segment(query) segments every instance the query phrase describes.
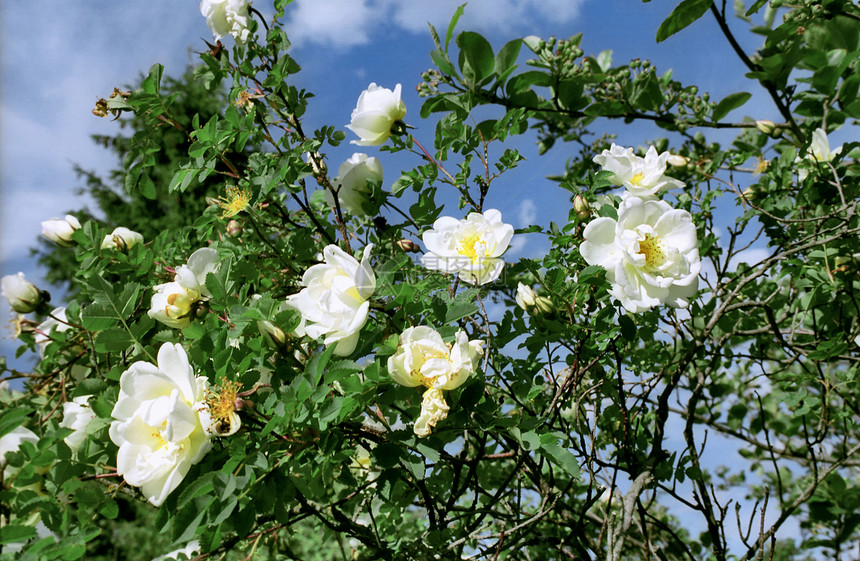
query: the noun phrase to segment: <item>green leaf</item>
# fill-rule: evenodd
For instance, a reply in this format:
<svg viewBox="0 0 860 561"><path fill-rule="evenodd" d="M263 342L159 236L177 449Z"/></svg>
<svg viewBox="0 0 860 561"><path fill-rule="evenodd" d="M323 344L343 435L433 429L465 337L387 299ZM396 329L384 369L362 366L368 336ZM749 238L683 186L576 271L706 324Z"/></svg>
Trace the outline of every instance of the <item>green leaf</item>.
<svg viewBox="0 0 860 561"><path fill-rule="evenodd" d="M13 524L0 527L0 544L5 544L17 542L24 542L36 536L36 532L35 528L29 526L14 524Z"/></svg>
<svg viewBox="0 0 860 561"><path fill-rule="evenodd" d="M505 44L496 55L495 59L493 72L501 80L503 76L510 73L515 68L515 64L522 45L522 39L515 39Z"/></svg>
<svg viewBox="0 0 860 561"><path fill-rule="evenodd" d="M724 118L729 112L741 106L749 100L751 96L751 94L747 92L738 92L729 95L722 99L713 110L712 119L715 123Z"/></svg>
<svg viewBox="0 0 860 561"><path fill-rule="evenodd" d="M460 55L459 60L462 73L467 82L474 82L469 85L479 85L488 76L492 74L495 62L492 48L487 40L477 32L461 32L457 37L456 42L460 49Z"/></svg>
<svg viewBox="0 0 860 561"><path fill-rule="evenodd" d="M457 8L451 20L447 29L444 48L447 53L449 44L459 19L462 15L466 4L464 3Z"/></svg>
<svg viewBox="0 0 860 561"><path fill-rule="evenodd" d="M657 31L656 40L659 43L683 29L702 17L712 4L712 0L684 0L676 7L666 20L664 20Z"/></svg>
<svg viewBox="0 0 860 561"><path fill-rule="evenodd" d="M767 0L756 0L752 6L746 11L745 16L748 17L756 12L769 1Z"/></svg>
<svg viewBox="0 0 860 561"><path fill-rule="evenodd" d="M125 351L134 341L130 334L126 330L118 328L107 329L96 334L95 341L94 339L96 352L118 352Z"/></svg>
<svg viewBox="0 0 860 561"><path fill-rule="evenodd" d="M112 310L101 304L94 302L82 310L81 315L81 320L84 327L90 331L100 331L114 327L118 322L116 315Z"/></svg>
<svg viewBox="0 0 860 561"><path fill-rule="evenodd" d="M30 409L20 408L14 408L0 413L0 437L4 436L14 429L23 424L30 413ZM0 456L0 461L2 461L2 456Z"/></svg>

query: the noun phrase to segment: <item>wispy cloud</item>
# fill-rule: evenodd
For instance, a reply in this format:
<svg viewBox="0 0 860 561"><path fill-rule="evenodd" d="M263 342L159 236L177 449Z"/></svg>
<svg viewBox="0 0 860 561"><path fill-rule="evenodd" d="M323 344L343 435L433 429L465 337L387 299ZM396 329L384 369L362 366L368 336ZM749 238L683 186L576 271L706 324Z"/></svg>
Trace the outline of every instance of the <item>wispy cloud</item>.
<svg viewBox="0 0 860 561"><path fill-rule="evenodd" d="M287 31L294 44L303 45L310 43L327 46L348 47L367 44L377 35L394 27L413 33L426 33L428 21L439 29L444 30L462 0L438 0L423 2L396 0L296 0L287 10ZM482 32L520 32L526 34L537 31L540 22L568 23L575 19L584 0L470 0L460 21L460 29L472 29Z"/></svg>

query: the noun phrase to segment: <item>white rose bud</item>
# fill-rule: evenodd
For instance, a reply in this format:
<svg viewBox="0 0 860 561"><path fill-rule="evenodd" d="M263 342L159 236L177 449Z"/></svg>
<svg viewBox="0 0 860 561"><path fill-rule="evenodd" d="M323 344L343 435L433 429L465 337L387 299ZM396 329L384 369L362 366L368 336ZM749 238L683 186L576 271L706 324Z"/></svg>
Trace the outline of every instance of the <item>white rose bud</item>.
<svg viewBox="0 0 860 561"><path fill-rule="evenodd" d="M580 195L575 195L573 202L573 206L574 210L579 218L583 219L588 217L591 213L591 209L589 203Z"/></svg>
<svg viewBox="0 0 860 561"><path fill-rule="evenodd" d="M115 249L121 251L126 251L135 245L143 242L143 236L139 233L124 227L116 227L111 234L106 235L101 245L101 249Z"/></svg>
<svg viewBox="0 0 860 561"><path fill-rule="evenodd" d="M359 136L360 140L354 140L350 143L364 146L371 145L381 145L387 140L395 123L403 119L406 113L406 108L401 99L401 85L397 84L394 90L383 88L372 82L361 94L351 116L351 123L345 126Z"/></svg>
<svg viewBox="0 0 860 561"><path fill-rule="evenodd" d="M76 244L72 239L72 234L82 226L77 218L72 215L66 215L64 219L53 218L42 222L42 235L46 238L63 247L71 247Z"/></svg>
<svg viewBox="0 0 860 561"><path fill-rule="evenodd" d="M674 167L685 167L689 164L689 159L681 155L674 154L670 154L667 159L668 164Z"/></svg>
<svg viewBox="0 0 860 561"><path fill-rule="evenodd" d="M23 273L20 272L15 275L5 275L0 282L0 292L6 298L13 310L19 313L28 313L34 311L43 302L44 298L42 292L34 285L26 280Z"/></svg>
<svg viewBox="0 0 860 561"><path fill-rule="evenodd" d="M337 191L338 204L342 210L354 215L364 215L363 205L375 186L381 185L383 178L383 171L380 161L374 157L370 157L362 153L355 153L339 167L338 176L334 181L334 187ZM331 190L325 190L325 199L331 208L335 208L334 196Z"/></svg>
<svg viewBox="0 0 860 561"><path fill-rule="evenodd" d="M527 286L522 283L518 283L515 299L518 306L528 313L534 305L537 297L535 292L531 287Z"/></svg>
<svg viewBox="0 0 860 561"><path fill-rule="evenodd" d="M757 120L755 123L756 128L762 133L766 135L772 135L775 129L775 123L770 120Z"/></svg>
<svg viewBox="0 0 860 561"><path fill-rule="evenodd" d="M257 326L260 333L267 345L272 349L277 350L281 348L285 345L287 338L286 333L279 327L272 322L266 320L257 321Z"/></svg>

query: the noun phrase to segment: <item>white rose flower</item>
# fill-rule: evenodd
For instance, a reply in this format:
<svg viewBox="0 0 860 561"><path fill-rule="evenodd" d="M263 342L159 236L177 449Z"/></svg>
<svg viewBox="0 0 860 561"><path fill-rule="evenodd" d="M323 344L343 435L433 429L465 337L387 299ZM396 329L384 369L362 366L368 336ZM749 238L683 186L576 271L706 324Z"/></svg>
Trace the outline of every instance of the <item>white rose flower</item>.
<svg viewBox="0 0 860 561"><path fill-rule="evenodd" d="M390 375L396 382L408 387L423 385L429 388L452 390L463 384L476 370L483 352L483 342L479 340L469 340L464 330L456 332L454 344L446 344L439 333L431 327L425 326L409 327L401 333L396 353L388 358L388 370Z"/></svg>
<svg viewBox="0 0 860 561"><path fill-rule="evenodd" d="M87 428L89 424L96 416L90 407L87 401L93 396L89 395L75 397L71 402L65 402L63 406L63 418L59 425L62 428L66 428L73 429L75 432L63 439L73 452L77 451L86 439L87 435Z"/></svg>
<svg viewBox="0 0 860 561"><path fill-rule="evenodd" d="M383 171L380 161L374 157L370 157L362 153L355 153L339 167L338 176L334 181L334 186L337 191L337 196L340 208L345 211L354 215L364 215L363 204L372 192L374 185L381 185L383 178ZM325 190L326 201L333 210L335 206L334 194L329 190Z"/></svg>
<svg viewBox="0 0 860 561"><path fill-rule="evenodd" d="M33 311L43 302L43 296L40 290L34 285L26 280L25 276L21 271L15 275L9 275L3 276L0 280L0 292L7 300L12 309L19 313L28 313Z"/></svg>
<svg viewBox="0 0 860 561"><path fill-rule="evenodd" d="M429 269L450 273L458 273L461 280L479 285L486 284L495 280L499 277L504 266L504 260L500 258L509 245L514 232L513 226L502 222L501 213L495 209L490 209L482 213L470 213L466 219L460 220L450 217L441 217L434 222L432 229L424 233L422 237L428 251L421 259L423 265Z"/></svg>
<svg viewBox="0 0 860 561"><path fill-rule="evenodd" d="M39 349L40 355L44 356L45 349L51 341L50 334L55 328L57 332L64 332L72 328L67 322L66 307L57 307L52 310L49 315L37 328L35 332L34 339L36 344Z"/></svg>
<svg viewBox="0 0 860 561"><path fill-rule="evenodd" d="M593 161L599 165L605 170L613 172L612 182L618 185L624 186L630 194L642 198L652 198L659 192L674 188L682 188L685 184L680 181L664 175L668 160L671 155L668 151L658 155L656 150L652 145L648 150L644 159L635 155L632 148L625 148L612 143L610 150L604 150L601 154L594 157Z"/></svg>
<svg viewBox="0 0 860 561"><path fill-rule="evenodd" d="M143 242L143 236L139 233L131 230L125 227L117 227L108 235L106 235L101 245L101 249L115 249L121 251L126 251L135 245Z"/></svg>
<svg viewBox="0 0 860 561"><path fill-rule="evenodd" d="M220 266L219 256L216 250L209 248L203 248L196 251L190 256L186 265L181 265L175 269L174 281L157 285L153 289L155 290L148 315L170 327L181 329L189 326L196 302L211 299L211 292L204 286L207 274L217 272Z"/></svg>
<svg viewBox="0 0 860 561"><path fill-rule="evenodd" d="M441 389L430 388L423 393L422 400L421 411L413 427L414 434L420 438L428 436L439 421L444 420L447 416L449 409Z"/></svg>
<svg viewBox="0 0 860 561"><path fill-rule="evenodd" d="M534 290L530 287L525 285L520 282L517 287L517 292L515 298L517 305L526 312L529 312L535 305L537 296Z"/></svg>
<svg viewBox="0 0 860 561"><path fill-rule="evenodd" d="M160 561L177 560L192 559L199 553L201 548L198 540L193 540L181 548L177 549L153 559L152 561Z"/></svg>
<svg viewBox="0 0 860 561"><path fill-rule="evenodd" d="M367 320L369 309L369 299L376 288L376 278L369 264L372 244L365 247L361 263L335 245L328 245L323 252L324 263L312 266L303 274L302 283L306 288L287 298L287 303L302 315L302 324L295 331L298 336L306 334L315 339L324 336L324 344L329 345L337 341L336 355L347 356L353 352L357 344L359 332Z"/></svg>
<svg viewBox="0 0 860 561"><path fill-rule="evenodd" d="M200 6L201 13L206 18L206 22L217 41L228 34L233 36L238 43L246 43L250 33L250 16L248 11L249 3L245 0L202 0Z"/></svg>
<svg viewBox="0 0 860 561"><path fill-rule="evenodd" d="M689 299L698 289L698 274L701 268L695 226L688 211L672 208L667 202L656 200L643 200L636 197L628 197L618 207L618 221L608 217L601 217L591 221L584 230L585 241L580 245L580 252L587 263L600 266L607 270L606 278L613 285L609 293L620 301L626 310L634 313L641 312L663 303L680 308L687 307Z"/></svg>
<svg viewBox="0 0 860 561"><path fill-rule="evenodd" d="M359 136L361 140L354 140L350 143L364 146L373 145L381 145L387 140L395 123L402 120L406 113L406 108L401 99L401 85L397 84L394 90L380 87L376 83L372 83L361 94L351 116L351 123L345 126Z"/></svg>
<svg viewBox="0 0 860 561"><path fill-rule="evenodd" d="M119 448L117 459L117 470L129 485L140 487L143 494L151 504L158 506L178 487L192 465L200 461L212 445L202 425L199 413L206 408L204 401L208 383L206 377L195 377L184 349L178 344L164 343L158 351L157 366L143 361L134 362L121 376L119 397L111 415L115 420L110 424L109 437Z"/></svg>
<svg viewBox="0 0 860 561"><path fill-rule="evenodd" d="M155 293L151 300L151 309L147 312L150 317L172 328L183 329L189 326L195 303L201 298L198 291L187 289L175 281L154 286Z"/></svg>
<svg viewBox="0 0 860 561"><path fill-rule="evenodd" d="M843 147L840 146L831 151L827 134L823 128L818 128L813 131L811 143L807 152L803 158L799 155L795 159L795 164L801 164L798 169L798 176L801 181L805 180L809 172L806 164L832 161L836 156L842 152Z"/></svg>
<svg viewBox="0 0 860 561"><path fill-rule="evenodd" d="M23 442L29 442L36 444L39 439L37 435L30 430L22 426L18 426L7 433L0 438L0 468L6 475L6 470L7 462L5 458L6 454L10 452L17 452Z"/></svg>
<svg viewBox="0 0 860 561"><path fill-rule="evenodd" d="M63 247L73 247L75 243L70 236L82 226L76 217L72 215L66 215L64 219L52 218L41 223L42 227L42 235L46 238Z"/></svg>
<svg viewBox="0 0 860 561"><path fill-rule="evenodd" d="M428 388L423 395L421 412L413 427L413 431L419 438L429 435L433 427L447 416L449 408L441 390L452 390L462 385L478 368L480 358L483 354L483 342L479 340L469 340L464 330L458 330L453 344L446 344L439 333L429 326L409 327L401 334L397 350L388 360L387 365L389 374L395 382L408 387L424 386Z"/></svg>

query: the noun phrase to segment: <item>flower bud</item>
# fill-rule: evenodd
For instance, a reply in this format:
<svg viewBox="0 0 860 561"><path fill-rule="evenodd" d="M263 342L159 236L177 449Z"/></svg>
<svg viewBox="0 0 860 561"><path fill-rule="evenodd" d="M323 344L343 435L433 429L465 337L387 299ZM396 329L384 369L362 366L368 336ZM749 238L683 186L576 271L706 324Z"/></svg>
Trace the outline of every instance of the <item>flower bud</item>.
<svg viewBox="0 0 860 561"><path fill-rule="evenodd" d="M546 315L550 315L555 312L555 308L552 302L547 297L543 296L536 297L535 305L538 311L542 314Z"/></svg>
<svg viewBox="0 0 860 561"><path fill-rule="evenodd" d="M7 275L0 279L0 292L6 298L13 310L20 313L28 313L34 311L45 299L43 293L34 285L26 280L23 273L20 272L15 275Z"/></svg>
<svg viewBox="0 0 860 561"><path fill-rule="evenodd" d="M111 234L106 235L101 245L101 249L114 249L125 252L133 246L143 242L143 236L139 233L124 227L116 227Z"/></svg>
<svg viewBox="0 0 860 561"><path fill-rule="evenodd" d="M773 135L775 129L775 125L773 121L769 120L757 120L755 123L756 128L762 133L769 136Z"/></svg>
<svg viewBox="0 0 860 561"><path fill-rule="evenodd" d="M536 294L532 288L521 283L518 283L515 299L518 306L528 313L535 305L537 297Z"/></svg>
<svg viewBox="0 0 860 561"><path fill-rule="evenodd" d="M240 222L234 219L233 219L228 222L226 226L226 233L232 237L234 237L242 234L243 228Z"/></svg>
<svg viewBox="0 0 860 561"><path fill-rule="evenodd" d="M667 159L668 164L674 167L685 167L689 164L689 159L683 156L675 154L670 154Z"/></svg>
<svg viewBox="0 0 860 561"><path fill-rule="evenodd" d="M579 218L584 219L591 215L591 211L590 206L588 202L580 195L575 195L573 202L573 206L574 210Z"/></svg>
<svg viewBox="0 0 860 561"><path fill-rule="evenodd" d="M46 238L63 247L71 247L76 244L72 239L72 234L82 226L77 218L72 215L66 215L64 219L53 218L42 222L42 235Z"/></svg>
<svg viewBox="0 0 860 561"><path fill-rule="evenodd" d="M286 343L287 339L287 335L280 327L269 321L257 321L257 326L261 335L268 346L275 350L282 348Z"/></svg>
<svg viewBox="0 0 860 561"><path fill-rule="evenodd" d="M420 248L417 244L410 240L406 239L402 239L396 242L396 243L399 248L405 252L421 252Z"/></svg>

